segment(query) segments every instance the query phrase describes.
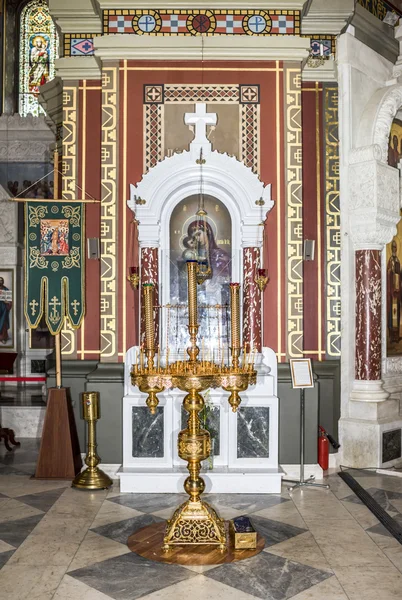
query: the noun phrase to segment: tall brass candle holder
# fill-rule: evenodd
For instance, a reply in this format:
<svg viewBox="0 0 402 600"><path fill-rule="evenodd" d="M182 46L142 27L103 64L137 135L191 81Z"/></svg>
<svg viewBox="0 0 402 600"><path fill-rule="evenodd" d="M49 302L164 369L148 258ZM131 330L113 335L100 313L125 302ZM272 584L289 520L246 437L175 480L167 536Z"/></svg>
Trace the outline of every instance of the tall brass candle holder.
<svg viewBox="0 0 402 600"><path fill-rule="evenodd" d="M178 454L187 464L189 475L185 481L184 488L190 498L176 509L165 530L163 549L167 551L176 545L196 545L205 544L218 545L223 552L226 548L226 533L224 523L213 508L200 498L205 489L205 483L200 474L201 462L209 457L211 450L210 433L201 426L199 413L204 407L204 399L200 392L213 388L221 387L230 393L229 401L235 413L240 403L239 392L245 391L248 387L256 382L256 374L251 351L247 358L245 354L241 366L239 359L241 353L240 336L240 315L239 284L231 284L231 360L229 365L215 363L209 360L198 360L199 349L197 345L198 321L197 296L197 261L187 261L188 283L189 332L190 344L187 350L188 360L176 361L170 364L161 365L158 356L158 365L154 366L153 291L153 284L143 284L146 327L146 349L141 348L139 358L133 366L131 376L132 384L139 387L140 391L148 394L146 403L154 415L158 403L157 394L166 389L177 388L187 393L183 401L183 407L189 414L187 425L178 435Z"/></svg>
<svg viewBox="0 0 402 600"><path fill-rule="evenodd" d="M86 392L82 394L83 418L88 424L88 447L85 462L87 469L77 475L72 483L72 487L91 490L104 489L110 487L113 483L112 479L97 466L100 462L100 458L96 451L97 446L96 439L96 422L100 417L100 399L99 392Z"/></svg>

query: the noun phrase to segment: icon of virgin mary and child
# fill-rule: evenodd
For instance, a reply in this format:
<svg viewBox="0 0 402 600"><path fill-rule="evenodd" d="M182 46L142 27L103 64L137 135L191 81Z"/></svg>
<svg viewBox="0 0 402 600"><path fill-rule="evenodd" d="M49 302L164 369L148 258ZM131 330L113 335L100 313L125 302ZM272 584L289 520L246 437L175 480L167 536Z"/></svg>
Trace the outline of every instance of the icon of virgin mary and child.
<svg viewBox="0 0 402 600"><path fill-rule="evenodd" d="M184 249L181 256L178 260L179 280L179 289L180 301L185 301L187 294L187 283L186 262L189 260L196 260L203 265L208 273L208 277L205 283L204 293L200 299L205 301L209 304L223 304L227 303L228 297L227 286L221 286L230 282L231 270L230 266L231 260L231 256L224 250L218 246L210 223L205 220L195 220L189 224L187 231L187 235L182 242Z"/></svg>

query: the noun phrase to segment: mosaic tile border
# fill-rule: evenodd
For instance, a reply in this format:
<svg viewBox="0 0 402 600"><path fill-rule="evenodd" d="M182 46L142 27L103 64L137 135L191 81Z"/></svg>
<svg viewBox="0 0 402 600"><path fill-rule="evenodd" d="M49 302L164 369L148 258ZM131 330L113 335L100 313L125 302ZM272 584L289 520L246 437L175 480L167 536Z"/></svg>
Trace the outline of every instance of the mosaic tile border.
<svg viewBox="0 0 402 600"><path fill-rule="evenodd" d="M99 33L64 33L64 57L79 56L89 56L94 55L94 38L103 35Z"/></svg>
<svg viewBox="0 0 402 600"><path fill-rule="evenodd" d="M102 195L101 210L101 347L101 360L109 362L117 361L118 355L118 318L117 309L119 288L118 281L117 249L118 203L118 118L119 96L119 75L118 66L111 65L102 69L102 135L101 158L101 191Z"/></svg>
<svg viewBox="0 0 402 600"><path fill-rule="evenodd" d="M301 34L300 37L306 38L310 38L310 55L314 57L322 56L323 58L328 59L336 54L336 36L327 34Z"/></svg>
<svg viewBox="0 0 402 600"><path fill-rule="evenodd" d="M340 222L340 190L339 157L338 106L338 88L336 84L324 84L324 128L325 136L324 140L325 162L325 208L326 230L326 248L325 252L327 297L326 315L327 329L327 358L339 357L341 353L341 245Z"/></svg>
<svg viewBox="0 0 402 600"><path fill-rule="evenodd" d="M76 85L65 86L63 90L63 120L62 143L62 199L74 199L76 195L77 169L78 143L78 90ZM68 356L69 359L77 359L77 331L71 325L67 318L65 324L61 332L61 351L64 357Z"/></svg>
<svg viewBox="0 0 402 600"><path fill-rule="evenodd" d="M125 9L109 9L103 11L103 30L105 34L167 35L267 35L276 36L300 34L300 11L288 10L245 10L241 9L225 10L162 9L158 10L148 9L135 10Z"/></svg>
<svg viewBox="0 0 402 600"><path fill-rule="evenodd" d="M286 275L287 279L286 283L287 305L286 317L287 325L287 357L298 357L303 356L303 221L302 186L302 129L301 88L301 73L300 68L288 66L284 68L285 126L286 151L285 160L286 184L286 260L287 264Z"/></svg>

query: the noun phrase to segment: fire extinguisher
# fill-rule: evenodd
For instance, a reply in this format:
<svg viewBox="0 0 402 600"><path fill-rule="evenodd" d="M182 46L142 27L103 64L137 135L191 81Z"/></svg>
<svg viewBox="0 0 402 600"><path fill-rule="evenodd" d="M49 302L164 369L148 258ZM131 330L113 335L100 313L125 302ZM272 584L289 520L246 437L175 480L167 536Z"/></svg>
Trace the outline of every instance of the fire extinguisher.
<svg viewBox="0 0 402 600"><path fill-rule="evenodd" d="M328 470L329 464L329 442L326 431L323 427L319 426L318 449L318 463L324 471Z"/></svg>

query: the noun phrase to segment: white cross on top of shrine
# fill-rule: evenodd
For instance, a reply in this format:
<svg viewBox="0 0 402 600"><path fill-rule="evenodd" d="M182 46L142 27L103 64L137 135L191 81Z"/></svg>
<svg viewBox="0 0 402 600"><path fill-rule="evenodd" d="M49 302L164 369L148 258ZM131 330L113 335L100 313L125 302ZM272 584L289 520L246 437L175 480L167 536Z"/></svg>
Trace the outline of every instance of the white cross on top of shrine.
<svg viewBox="0 0 402 600"><path fill-rule="evenodd" d="M207 132L207 126L216 125L217 121L217 113L207 113L205 103L197 103L195 106L195 113L185 113L184 118L186 125L190 126L195 125L195 133L194 138L190 145L190 150L199 156L202 149L204 155L208 154L211 150L211 144L208 139L206 134Z"/></svg>

